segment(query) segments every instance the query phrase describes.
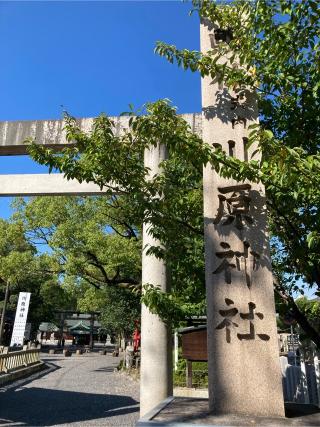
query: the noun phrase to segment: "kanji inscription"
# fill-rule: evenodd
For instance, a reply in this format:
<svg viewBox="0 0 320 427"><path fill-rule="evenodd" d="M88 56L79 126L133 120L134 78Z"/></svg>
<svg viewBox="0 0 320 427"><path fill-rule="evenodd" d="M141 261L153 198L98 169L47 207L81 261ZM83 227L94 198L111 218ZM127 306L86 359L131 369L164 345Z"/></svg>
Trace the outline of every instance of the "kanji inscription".
<svg viewBox="0 0 320 427"><path fill-rule="evenodd" d="M227 343L231 343L231 330L239 327L239 323L237 323L232 319L239 314L240 319L249 321L249 333L237 333L237 338L240 340L254 340L257 335L261 340L266 341L270 339L269 335L262 333L255 333L255 316L262 320L265 316L260 312L255 312L256 305L252 302L248 302L249 311L245 313L239 313L239 310L235 307L219 310L219 314L224 318L223 321L216 326L216 330L222 329L226 329L226 339ZM225 302L227 306L231 306L235 303L231 299L225 298Z"/></svg>
<svg viewBox="0 0 320 427"><path fill-rule="evenodd" d="M229 225L234 223L235 227L240 230L244 228L244 224L245 222L250 225L253 223L253 218L249 214L251 198L249 192L251 188L251 184L241 184L233 186L218 187L219 195L219 206L217 215L214 221L215 225L221 222L221 225Z"/></svg>
<svg viewBox="0 0 320 427"><path fill-rule="evenodd" d="M232 128L234 129L236 125L241 124L242 124L244 129L246 129L247 125L247 119L243 117L239 116L236 117L238 118L232 119L231 124L232 122Z"/></svg>
<svg viewBox="0 0 320 427"><path fill-rule="evenodd" d="M213 272L213 274L219 274L224 272L225 280L227 284L232 284L232 269L240 271L244 271L246 280L247 287L250 289L252 285L251 272L255 270L259 267L259 263L260 255L254 251L250 250L249 252L250 244L246 240L243 244L244 248L243 252L237 251L233 251L230 245L226 242L221 242L220 246L225 250L223 251L216 252L216 256L223 260L220 264Z"/></svg>
<svg viewBox="0 0 320 427"><path fill-rule="evenodd" d="M264 315L260 312L254 312L256 306L253 302L249 302L248 304L249 310L247 313L240 313L240 315L241 319L248 320L250 324L249 329L249 333L243 334L238 333L237 336L240 340L251 340L255 339L255 327L254 323L255 317L256 315L261 321L264 317ZM270 338L270 336L266 334L262 334L258 333L257 335L260 339L264 341L268 341Z"/></svg>
<svg viewBox="0 0 320 427"><path fill-rule="evenodd" d="M239 326L238 325L238 324L232 321L231 319L238 314L238 309L236 308L232 308L224 310L219 310L219 314L225 319L215 328L218 329L226 329L226 340L229 344L231 341L231 329ZM225 301L228 306L232 305L235 303L230 299L226 298Z"/></svg>
<svg viewBox="0 0 320 427"><path fill-rule="evenodd" d="M223 174L209 163L203 169L204 220L208 345L208 379L209 411L219 415L241 414L272 417L284 417L282 385L280 372L272 273L269 244L265 190L262 182L245 180L232 174ZM259 125L259 97L251 87L245 85L229 87L217 68L218 73L202 77L202 137L205 143L211 146L213 153L223 152L230 162L239 161L244 167L254 160L259 165L262 154L256 141L251 135L251 127ZM212 50L221 47L225 52L225 57L218 63L234 69L245 70L247 64L240 64L237 54L233 55L227 48L228 36L226 29L206 18L202 18L201 33L201 52L210 56ZM247 387L243 393L243 384Z"/></svg>

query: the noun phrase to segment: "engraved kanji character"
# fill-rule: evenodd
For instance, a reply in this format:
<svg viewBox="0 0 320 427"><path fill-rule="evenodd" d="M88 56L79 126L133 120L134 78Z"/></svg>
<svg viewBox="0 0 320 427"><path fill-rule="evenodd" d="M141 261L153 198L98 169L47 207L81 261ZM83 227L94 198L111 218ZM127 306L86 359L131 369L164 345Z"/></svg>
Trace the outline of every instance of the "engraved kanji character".
<svg viewBox="0 0 320 427"><path fill-rule="evenodd" d="M219 310L219 314L225 319L217 326L216 325L216 329L221 329L225 328L226 330L226 339L227 343L231 343L231 328L239 327L238 326L238 324L232 321L231 318L238 314L238 310L236 307L224 310ZM234 303L231 299L225 298L225 303L229 306L234 304Z"/></svg>
<svg viewBox="0 0 320 427"><path fill-rule="evenodd" d="M222 272L224 272L225 278L226 283L231 284L231 269L235 269L237 265L228 261L233 259L235 255L235 252L231 250L231 248L229 244L225 242L221 242L220 245L222 248L226 249L225 251L217 252L216 253L217 257L223 259L222 263L217 267L215 271L213 271L213 274L218 274Z"/></svg>
<svg viewBox="0 0 320 427"><path fill-rule="evenodd" d="M248 304L249 310L247 313L240 313L240 315L241 319L248 320L250 324L249 329L249 333L245 334L237 333L237 336L239 340L254 340L255 338L255 330L254 319L256 315L261 321L264 317L263 313L258 312L254 312L256 306L253 302L249 302ZM266 334L257 334L257 335L260 339L264 341L268 341L270 338L270 336Z"/></svg>
<svg viewBox="0 0 320 427"><path fill-rule="evenodd" d="M231 269L236 269L241 272L241 267L240 260L242 259L244 263L244 271L247 285L250 290L252 284L251 277L251 271L248 267L249 249L250 245L247 241L243 242L244 246L244 251L242 252L232 250L229 244L225 242L221 242L220 246L227 250L219 252L216 252L216 257L224 259L221 263L213 272L213 274L218 274L224 272L226 284L232 284L232 278ZM254 251L250 251L250 255L252 260L252 270L256 270L258 267L258 260L260 259L260 255ZM230 262L234 259L235 257L235 262Z"/></svg>
<svg viewBox="0 0 320 427"><path fill-rule="evenodd" d="M253 218L249 215L250 203L251 199L249 196L249 191L251 188L251 184L241 184L239 185L223 187L218 187L218 189L221 194L218 195L219 199L219 206L217 215L213 222L217 224L221 221L223 217L227 217L222 223L222 225L228 225L235 222L235 227L241 230L244 226L243 222L244 220L249 224L253 224Z"/></svg>
<svg viewBox="0 0 320 427"><path fill-rule="evenodd" d="M246 129L247 121L248 120L244 117L238 116L236 117L238 118L232 119L232 126L233 130L235 127L235 125L240 124L242 123L244 128Z"/></svg>

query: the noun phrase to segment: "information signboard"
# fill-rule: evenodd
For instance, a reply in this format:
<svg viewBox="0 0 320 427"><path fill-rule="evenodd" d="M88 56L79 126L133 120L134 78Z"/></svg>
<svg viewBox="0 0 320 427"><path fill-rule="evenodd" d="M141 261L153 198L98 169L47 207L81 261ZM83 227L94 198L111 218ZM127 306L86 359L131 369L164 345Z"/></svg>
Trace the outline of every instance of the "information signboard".
<svg viewBox="0 0 320 427"><path fill-rule="evenodd" d="M12 336L10 346L15 346L13 345L22 346L23 344L25 331L27 318L30 299L31 293L25 292L20 292L19 295L18 303L16 311L15 319Z"/></svg>

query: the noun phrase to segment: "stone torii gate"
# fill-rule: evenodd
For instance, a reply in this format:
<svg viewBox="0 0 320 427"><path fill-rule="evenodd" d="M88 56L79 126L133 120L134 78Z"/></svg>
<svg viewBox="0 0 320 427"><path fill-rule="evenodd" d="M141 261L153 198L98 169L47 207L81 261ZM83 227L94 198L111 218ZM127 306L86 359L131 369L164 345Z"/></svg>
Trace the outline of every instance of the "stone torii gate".
<svg viewBox="0 0 320 427"><path fill-rule="evenodd" d="M143 305L142 309L141 326L142 339L141 348L141 377L140 410L142 416L164 399L172 394L172 386L171 333L160 319L154 315ZM92 183L80 183L76 180L68 180L61 174L13 174L9 175L0 175L0 197L19 196L57 196L61 195L78 196L103 195L104 191ZM24 121L0 122L0 156L27 155L26 145L22 142L27 138L35 138L36 143L44 145L58 151L67 146L64 129L63 120L36 120L34 121ZM163 291L167 292L167 276L165 262L145 253L149 245L156 246L161 244L149 234L150 224L143 224L143 233L142 276L142 283L151 283L157 286ZM144 157L144 165L149 168L149 179L159 172L159 163L166 158L166 148L160 146L146 150ZM185 114L184 118L189 124L194 132L201 132L201 114ZM128 127L128 117L123 116L112 118L116 124L116 133L119 134ZM79 125L83 131L90 131L94 118L78 119Z"/></svg>
<svg viewBox="0 0 320 427"><path fill-rule="evenodd" d="M215 414L245 414L255 416L283 417L284 411L277 341L276 323L269 247L266 229L266 215L264 189L262 185L223 179L209 166L204 167L204 210L208 345L209 395L209 407ZM255 95L247 90L232 93L219 82L205 76L202 80L202 115L194 114L184 115L192 130L202 136L204 141L214 147L220 146L228 155L247 161L255 157L255 147L247 147L249 125L258 121L258 114ZM172 393L171 334L157 316L151 314L146 307L142 307L141 329L142 333L141 364L141 415L144 416ZM29 137L36 137L36 141L58 150L66 144L62 121L7 122L0 123L0 155L26 154L26 147L20 142ZM104 194L94 185L67 181L59 175L43 176L11 176L0 176L0 195L36 195L73 194L77 195ZM147 245L161 245L147 233L151 225L144 223L143 230L142 283L152 283L167 292L166 267L163 261L145 253ZM204 53L214 48L223 38L224 32L208 21L203 21L201 28L201 48ZM144 165L150 169L149 180L159 171L159 163L167 157L165 147L159 146L145 151ZM117 133L128 126L128 117L115 118ZM80 119L79 124L83 130L90 130L94 119Z"/></svg>

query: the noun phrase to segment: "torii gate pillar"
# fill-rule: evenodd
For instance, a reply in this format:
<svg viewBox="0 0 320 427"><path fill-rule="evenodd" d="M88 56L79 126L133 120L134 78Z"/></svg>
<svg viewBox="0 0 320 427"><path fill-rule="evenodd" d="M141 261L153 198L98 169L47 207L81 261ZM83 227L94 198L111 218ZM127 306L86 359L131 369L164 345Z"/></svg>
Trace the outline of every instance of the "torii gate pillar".
<svg viewBox="0 0 320 427"><path fill-rule="evenodd" d="M155 407L162 401L173 393L172 384L172 354L171 331L161 320L157 315L151 313L146 306L142 303L141 322L141 360L140 383L140 416L143 416ZM147 251L150 246L160 246L160 242L149 234L150 230L150 224L144 222L143 227L142 281L142 285L147 284L152 284L158 287L164 292L169 291L168 286L166 266L164 261L152 255L148 255ZM163 145L158 146L145 150L144 159L144 166L150 168L149 179L160 172L159 163L167 158L167 150Z"/></svg>

